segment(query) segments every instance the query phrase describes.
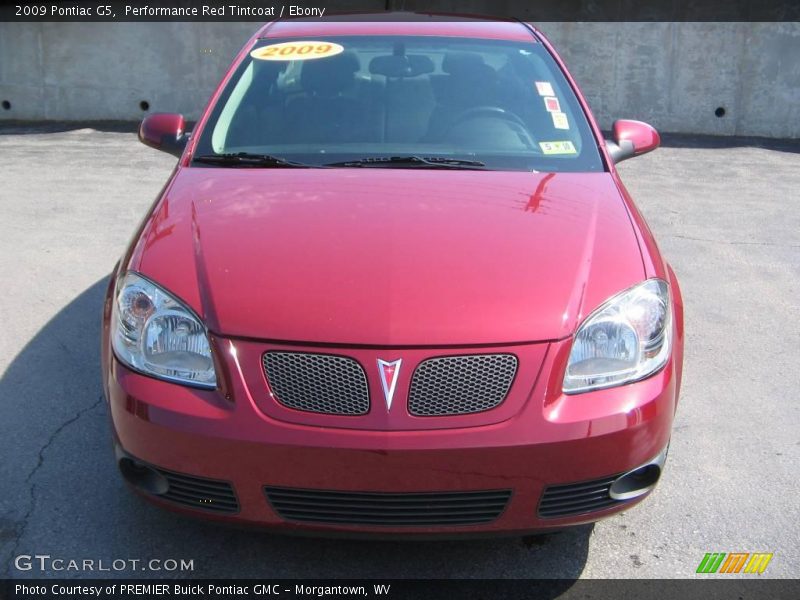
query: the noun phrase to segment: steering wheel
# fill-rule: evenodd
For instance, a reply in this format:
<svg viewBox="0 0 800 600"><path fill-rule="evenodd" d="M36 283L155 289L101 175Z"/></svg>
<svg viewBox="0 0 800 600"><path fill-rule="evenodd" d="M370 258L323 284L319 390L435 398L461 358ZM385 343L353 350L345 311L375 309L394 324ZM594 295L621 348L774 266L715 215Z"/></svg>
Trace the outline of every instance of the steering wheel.
<svg viewBox="0 0 800 600"><path fill-rule="evenodd" d="M484 117L500 119L512 122L526 129L525 124L519 116L500 107L494 106L477 106L465 110L459 113L454 117L449 129L452 129L466 121Z"/></svg>
<svg viewBox="0 0 800 600"><path fill-rule="evenodd" d="M477 106L462 111L455 116L446 131L443 137L447 138L454 130L465 122L480 118L489 118L500 119L512 123L520 128L530 142L531 147L536 147L523 120L516 114L497 106Z"/></svg>

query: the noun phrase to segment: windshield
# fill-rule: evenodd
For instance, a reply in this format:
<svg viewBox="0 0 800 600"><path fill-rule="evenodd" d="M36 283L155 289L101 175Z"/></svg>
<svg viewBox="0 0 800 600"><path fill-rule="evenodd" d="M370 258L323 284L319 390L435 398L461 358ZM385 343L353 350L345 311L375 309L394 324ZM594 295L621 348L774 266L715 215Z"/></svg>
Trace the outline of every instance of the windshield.
<svg viewBox="0 0 800 600"><path fill-rule="evenodd" d="M207 156L247 154L269 155L273 167L275 157L307 166L381 166L395 168L442 168L444 160L461 161L472 168L539 171L603 171L603 164L584 113L557 65L541 44L447 37L350 36L296 40L260 40L235 72L215 106L195 149L195 157ZM235 165L234 161L217 161L215 167Z"/></svg>

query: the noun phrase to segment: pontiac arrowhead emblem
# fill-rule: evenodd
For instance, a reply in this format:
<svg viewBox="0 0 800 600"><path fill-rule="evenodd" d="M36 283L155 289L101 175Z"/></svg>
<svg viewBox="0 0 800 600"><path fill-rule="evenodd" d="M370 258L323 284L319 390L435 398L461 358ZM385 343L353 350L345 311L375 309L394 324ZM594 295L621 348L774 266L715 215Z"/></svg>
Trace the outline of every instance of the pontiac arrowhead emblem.
<svg viewBox="0 0 800 600"><path fill-rule="evenodd" d="M388 362L377 358L378 368L388 412L390 410L397 382L402 359L397 360L392 362Z"/></svg>

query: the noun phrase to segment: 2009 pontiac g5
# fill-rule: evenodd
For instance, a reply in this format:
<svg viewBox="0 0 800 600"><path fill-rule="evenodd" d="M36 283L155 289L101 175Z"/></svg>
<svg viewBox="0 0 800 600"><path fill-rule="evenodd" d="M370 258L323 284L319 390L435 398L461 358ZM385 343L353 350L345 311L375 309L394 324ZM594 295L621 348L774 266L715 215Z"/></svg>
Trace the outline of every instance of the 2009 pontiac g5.
<svg viewBox="0 0 800 600"><path fill-rule="evenodd" d="M275 21L258 31L235 59L189 137L180 114L153 114L143 121L139 135L144 143L179 156L179 162L112 276L104 306L103 373L120 473L136 491L162 506L214 519L314 533L440 535L531 532L589 522L628 508L654 489L664 466L680 387L683 349L682 302L678 283L616 172L615 163L657 148L660 136L644 122L615 121L612 140L605 141L586 103L554 49L536 29L520 22L418 17L392 21L375 19Z"/></svg>

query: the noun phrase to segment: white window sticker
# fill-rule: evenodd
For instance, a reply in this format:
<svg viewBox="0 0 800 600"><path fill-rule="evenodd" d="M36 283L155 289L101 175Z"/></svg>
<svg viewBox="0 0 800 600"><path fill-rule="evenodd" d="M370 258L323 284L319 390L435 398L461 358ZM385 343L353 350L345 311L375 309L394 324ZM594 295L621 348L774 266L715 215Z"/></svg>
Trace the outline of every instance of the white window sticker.
<svg viewBox="0 0 800 600"><path fill-rule="evenodd" d="M540 96L555 96L551 83L547 81L535 81L536 88Z"/></svg>
<svg viewBox="0 0 800 600"><path fill-rule="evenodd" d="M249 55L254 59L260 60L281 61L288 61L317 59L330 57L339 54L344 51L343 46L331 42L311 41L292 41L273 44L253 50Z"/></svg>
<svg viewBox="0 0 800 600"><path fill-rule="evenodd" d="M570 141L552 141L548 142L540 142L539 145L544 155L557 155L576 154L577 152L572 142Z"/></svg>
<svg viewBox="0 0 800 600"><path fill-rule="evenodd" d="M568 119L566 114L562 112L550 112L553 122L554 128L559 129L568 130L569 126Z"/></svg>

